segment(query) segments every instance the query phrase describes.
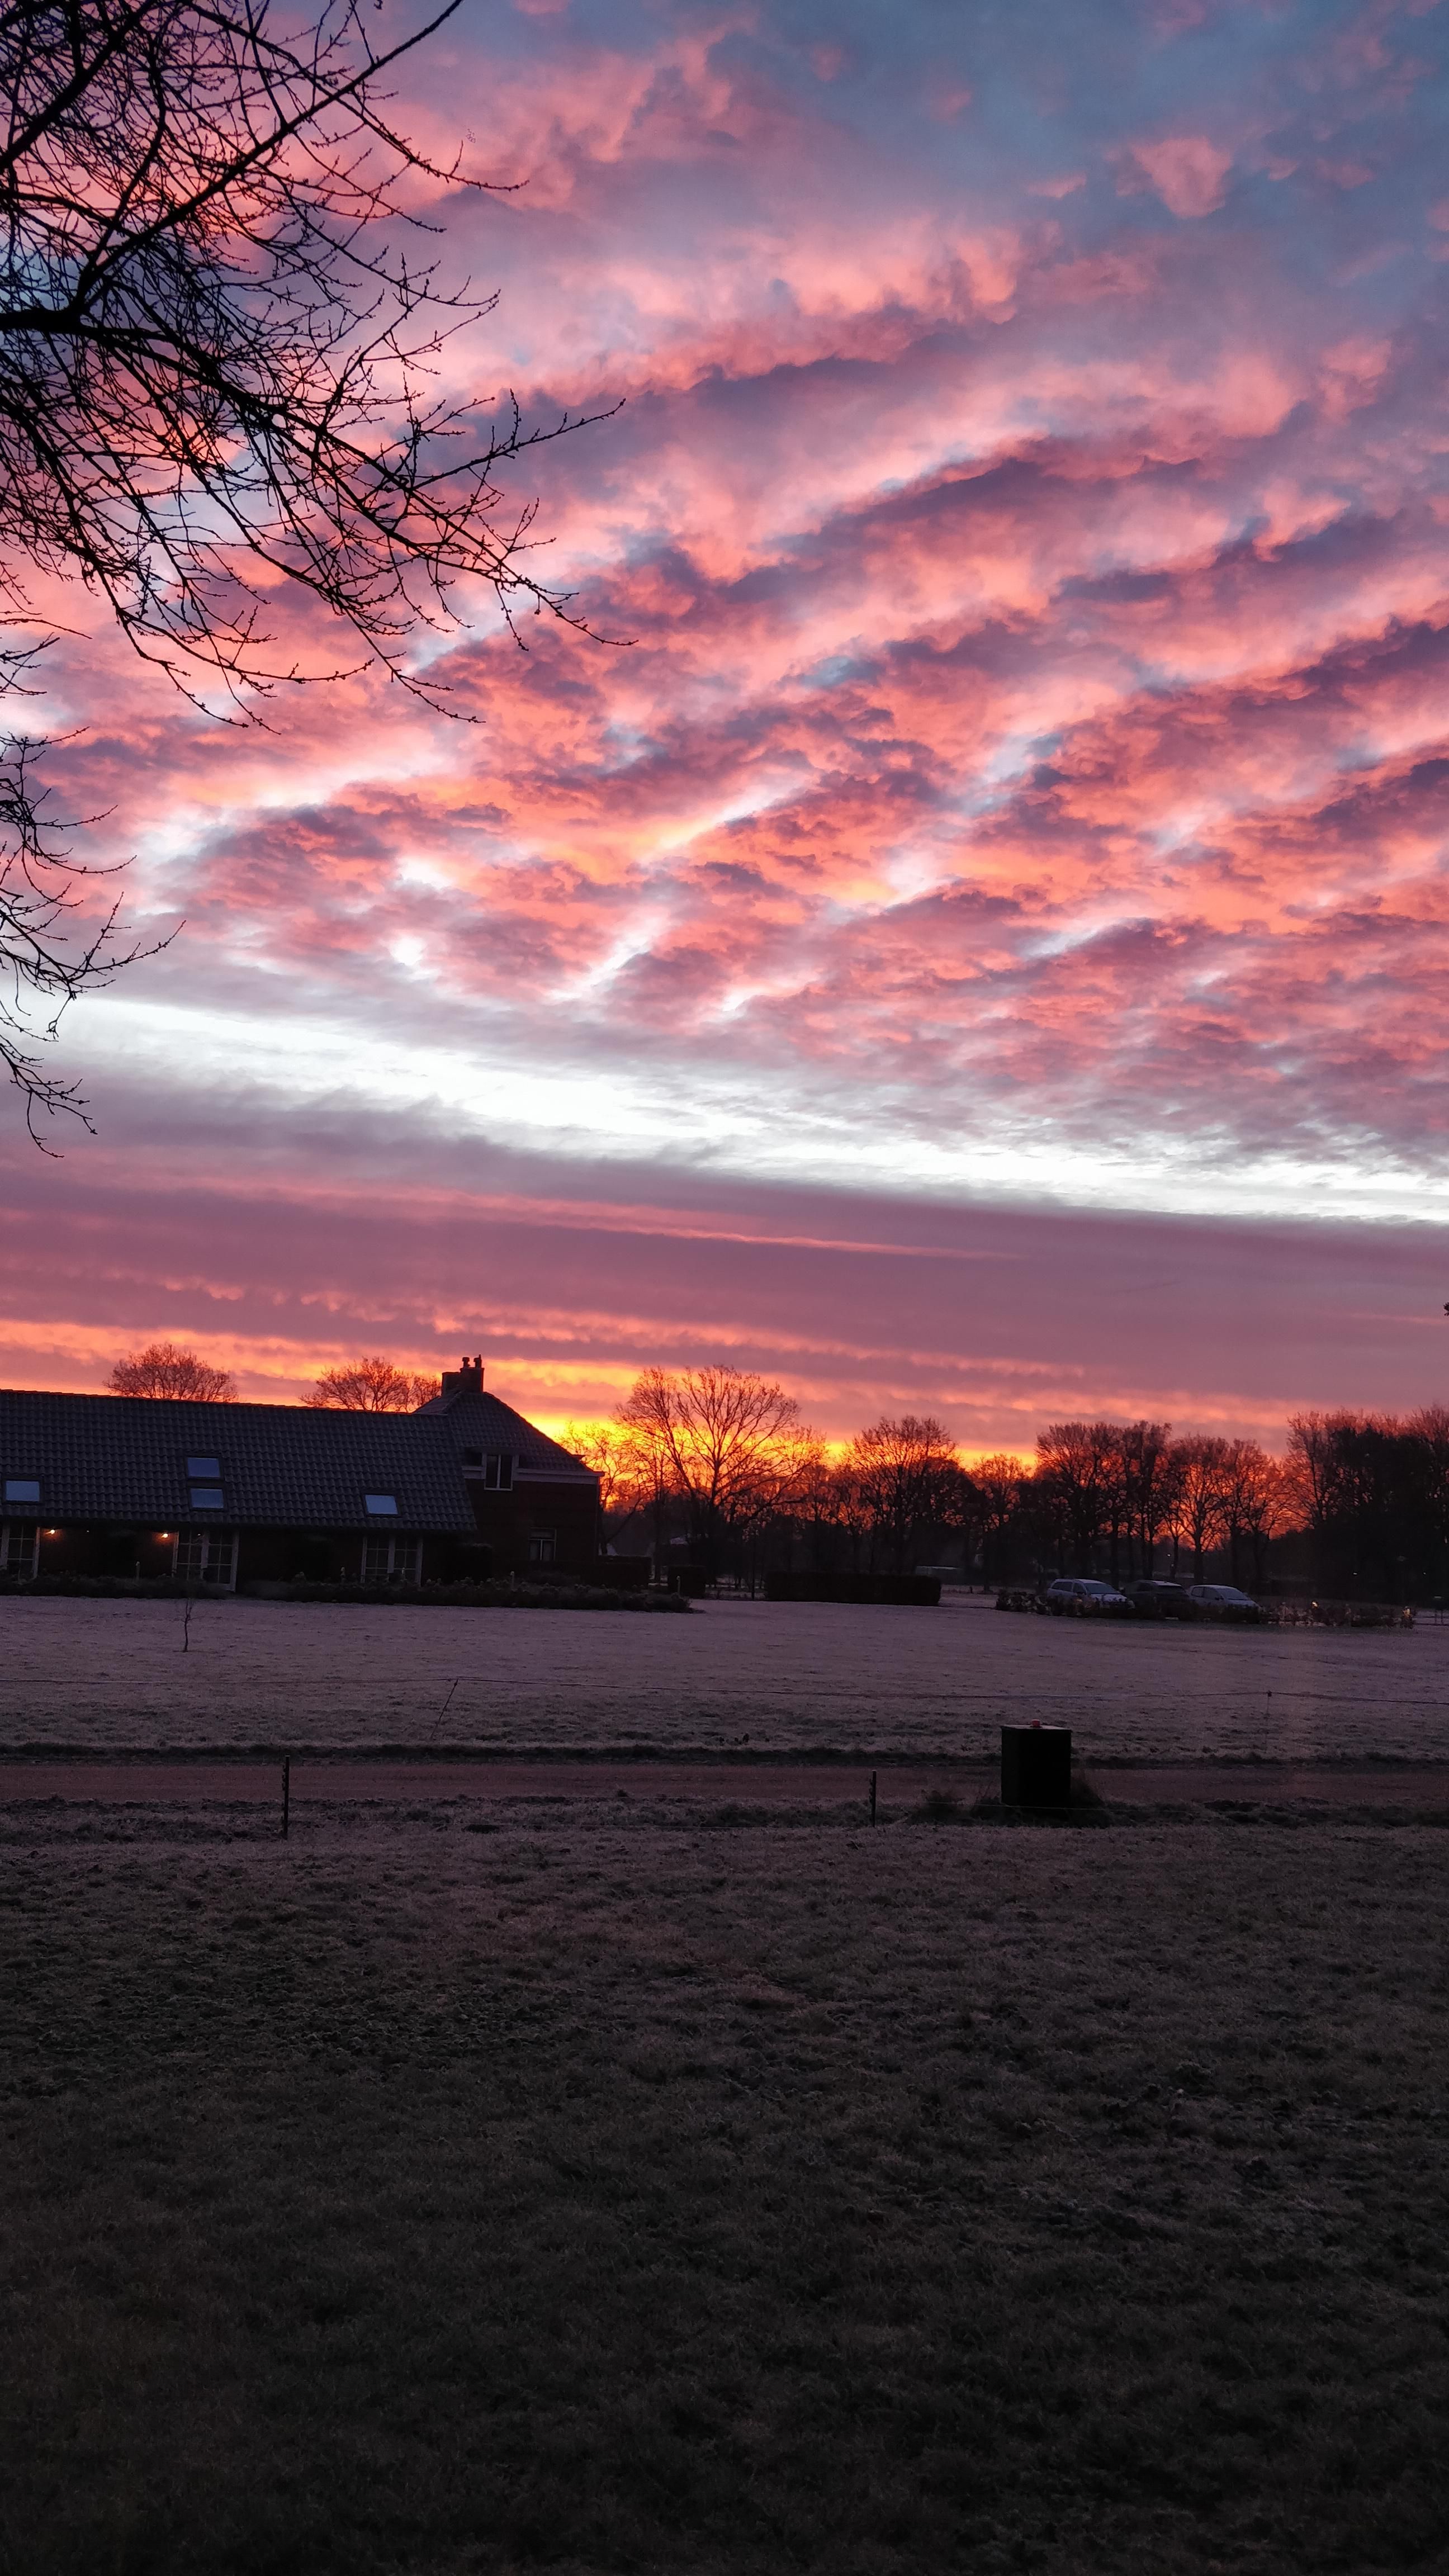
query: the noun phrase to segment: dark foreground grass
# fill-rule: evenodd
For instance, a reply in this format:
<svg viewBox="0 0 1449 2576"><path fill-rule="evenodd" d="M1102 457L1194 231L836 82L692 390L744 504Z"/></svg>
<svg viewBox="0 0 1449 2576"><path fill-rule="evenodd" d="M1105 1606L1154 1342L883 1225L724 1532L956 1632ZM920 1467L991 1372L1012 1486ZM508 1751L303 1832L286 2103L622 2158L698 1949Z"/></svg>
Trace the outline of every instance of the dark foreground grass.
<svg viewBox="0 0 1449 2576"><path fill-rule="evenodd" d="M1284 2570L1442 2568L1449 2550L1440 2455L1449 2384L1444 2018L1449 1836L1415 1828L1194 1824L1088 1833L674 1827L558 1812L551 1823L470 1834L458 1817L312 1822L289 1844L83 1822L13 1833L0 1850L4 1958L3 2565L18 2576L371 2576L552 2567L563 2571Z"/></svg>

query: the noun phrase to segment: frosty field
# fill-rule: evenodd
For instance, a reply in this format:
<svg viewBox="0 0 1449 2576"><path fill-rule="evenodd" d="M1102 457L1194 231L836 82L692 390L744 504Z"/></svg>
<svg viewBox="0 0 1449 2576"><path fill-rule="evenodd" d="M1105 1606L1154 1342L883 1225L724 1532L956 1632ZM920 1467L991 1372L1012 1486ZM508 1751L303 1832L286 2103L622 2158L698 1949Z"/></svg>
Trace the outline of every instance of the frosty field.
<svg viewBox="0 0 1449 2576"><path fill-rule="evenodd" d="M1449 1836L1438 1830L1198 1822L1097 1832L720 1828L558 1809L479 1832L438 1811L303 1819L292 1842L151 1813L0 1816L0 2144L7 2180L0 2277L0 2567L23 2576L777 2576L1166 2576L1375 2576L1445 2567L1440 2441L1449 2392L1443 1939Z"/></svg>
<svg viewBox="0 0 1449 2576"><path fill-rule="evenodd" d="M1449 1759L1449 1627L1425 1622L1409 1633L1361 1633L1092 1624L1001 1615L983 1596L948 1596L938 1611L711 1600L685 1618L651 1619L596 1613L202 1601L194 1610L185 1653L180 1603L9 1599L0 1604L0 1747L473 1745L557 1751L656 1746L662 1751L777 1751L987 1757L1003 1720L1071 1723L1083 1760L1265 1756L1293 1762L1376 1756L1422 1762Z"/></svg>
<svg viewBox="0 0 1449 2576"><path fill-rule="evenodd" d="M1105 1830L994 1827L978 1809L895 1795L872 1832L861 1805L641 1794L659 1762L598 1793L460 1797L310 1786L282 1840L275 1809L156 1793L77 1799L23 1786L0 1809L0 2142L9 2188L0 2269L0 2576L516 2576L689 2569L699 2576L1163 2575L1378 2576L1443 2568L1444 2504L1432 2467L1448 2384L1443 1817L1408 1808L1113 1806ZM1242 1756L1445 1761L1446 1631L1359 1635L1090 1627L1004 1616L978 1600L922 1612L720 1602L681 1618L204 1602L184 1638L176 1605L38 1600L0 1605L1 1747L289 1744L809 1752L986 1756L1004 1714L1070 1719L1087 1762Z"/></svg>

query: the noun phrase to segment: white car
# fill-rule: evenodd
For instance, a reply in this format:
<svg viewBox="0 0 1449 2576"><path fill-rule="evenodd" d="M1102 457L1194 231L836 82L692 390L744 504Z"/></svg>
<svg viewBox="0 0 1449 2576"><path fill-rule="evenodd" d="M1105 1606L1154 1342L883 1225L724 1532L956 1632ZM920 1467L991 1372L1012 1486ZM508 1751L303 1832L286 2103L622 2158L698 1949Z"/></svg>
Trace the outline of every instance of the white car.
<svg viewBox="0 0 1449 2576"><path fill-rule="evenodd" d="M1102 1615L1128 1612L1130 1606L1125 1596L1108 1583L1088 1578L1060 1578L1049 1586L1045 1596L1045 1605L1048 1611L1057 1615Z"/></svg>
<svg viewBox="0 0 1449 2576"><path fill-rule="evenodd" d="M1260 1605L1250 1596L1233 1585L1204 1583L1188 1587L1188 1599L1201 1615L1245 1622L1260 1621L1264 1615Z"/></svg>

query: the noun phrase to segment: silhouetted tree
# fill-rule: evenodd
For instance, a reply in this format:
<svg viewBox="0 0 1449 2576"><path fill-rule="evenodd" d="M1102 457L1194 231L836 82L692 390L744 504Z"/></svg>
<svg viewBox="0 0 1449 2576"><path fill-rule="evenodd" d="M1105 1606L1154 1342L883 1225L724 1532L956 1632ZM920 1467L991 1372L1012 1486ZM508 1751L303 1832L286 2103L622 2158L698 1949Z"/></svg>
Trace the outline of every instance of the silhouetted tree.
<svg viewBox="0 0 1449 2576"><path fill-rule="evenodd" d="M89 1125L75 1090L46 1075L34 1046L55 1043L64 1011L82 992L103 987L120 968L168 943L156 942L147 950L123 947L115 937L118 905L113 902L87 917L85 897L108 872L76 864L61 826L45 813L50 793L35 782L35 763L44 745L13 735L0 738L0 1064L21 1096L32 1139L48 1152L36 1124L37 1112L69 1107ZM31 656L0 650L0 696L23 685L19 676ZM0 599L4 592L3 567L0 563Z"/></svg>
<svg viewBox="0 0 1449 2576"><path fill-rule="evenodd" d="M800 1423L797 1402L774 1382L729 1366L713 1366L673 1373L656 1368L641 1373L617 1419L637 1439L657 1478L666 1481L683 1505L690 1542L707 1571L715 1572L722 1549L786 1502L799 1462Z"/></svg>
<svg viewBox="0 0 1449 2576"><path fill-rule="evenodd" d="M611 1428L619 1440L618 1471L621 1483L634 1498L634 1508L646 1518L656 1573L662 1570L674 1512L674 1479L668 1442L657 1419L630 1419L627 1403Z"/></svg>
<svg viewBox="0 0 1449 2576"><path fill-rule="evenodd" d="M1320 1590L1338 1596L1375 1596L1392 1600L1442 1593L1446 1572L1446 1494L1449 1490L1449 1418L1441 1408L1429 1407L1406 1419L1344 1411L1303 1413L1290 1419L1287 1472L1310 1533L1315 1580Z"/></svg>
<svg viewBox="0 0 1449 2576"><path fill-rule="evenodd" d="M1201 1582L1204 1556L1224 1538L1228 1443L1217 1435L1201 1435L1174 1444L1175 1488L1171 1527L1177 1545L1190 1547L1193 1556L1192 1581Z"/></svg>
<svg viewBox="0 0 1449 2576"><path fill-rule="evenodd" d="M1024 1478L1020 1460L1008 1454L996 1453L977 1461L970 1471L979 1507L984 1580L1001 1584L1012 1570L1009 1552L1009 1537L1020 1515Z"/></svg>
<svg viewBox="0 0 1449 2576"><path fill-rule="evenodd" d="M873 1531L883 1542L893 1571L902 1572L917 1532L941 1526L948 1506L948 1481L959 1466L943 1425L935 1417L906 1415L897 1419L883 1418L854 1437L847 1456L848 1469L870 1516Z"/></svg>
<svg viewBox="0 0 1449 2576"><path fill-rule="evenodd" d="M652 1497L653 1477L640 1474L640 1447L631 1434L610 1422L578 1423L570 1420L563 1428L562 1445L598 1476L601 1525L605 1541L612 1542L647 1508Z"/></svg>
<svg viewBox="0 0 1449 2576"><path fill-rule="evenodd" d="M446 615L455 583L486 584L513 630L521 609L580 623L529 557L533 504L506 510L500 473L541 441L581 424L566 417L526 431L510 395L482 406L437 396L437 359L447 337L491 310L492 299L448 288L407 243L437 229L417 213L426 192L481 183L420 153L391 122L387 75L456 12L457 0L385 45L359 0L328 0L288 20L265 0L14 0L0 11L0 75L8 114L0 161L6 239L0 293L0 611L21 627L33 619L26 573L78 575L133 645L193 698L254 716L259 691L326 672L268 633L280 592L310 599L349 637L354 657L431 696L407 660L409 638ZM0 798L0 951L8 992L0 1055L34 1115L84 1105L36 1056L67 1002L129 960L88 917L87 875L46 835L34 782L36 743L16 733ZM23 686L32 637L0 657L0 685Z"/></svg>
<svg viewBox="0 0 1449 2576"><path fill-rule="evenodd" d="M161 1399L224 1402L236 1401L235 1381L230 1371L207 1363L191 1350L164 1339L116 1360L107 1384L116 1394Z"/></svg>
<svg viewBox="0 0 1449 2576"><path fill-rule="evenodd" d="M1416 1448L1420 1503L1421 1539L1416 1570L1418 1594L1442 1598L1449 1576L1449 1410L1441 1406L1425 1406L1409 1417L1404 1429Z"/></svg>
<svg viewBox="0 0 1449 2576"><path fill-rule="evenodd" d="M1287 1525L1291 1514L1290 1485L1282 1467L1258 1442L1236 1439L1228 1443L1222 1466L1221 1522L1229 1550L1231 1581L1241 1581L1240 1552L1245 1542L1251 1557L1251 1581L1260 1587L1267 1577L1267 1547L1272 1537Z"/></svg>
<svg viewBox="0 0 1449 2576"><path fill-rule="evenodd" d="M851 1451L848 1447L845 1454L836 1461L833 1472L836 1522L842 1536L852 1572L860 1571L865 1560L873 1560L873 1544L876 1526L874 1501L869 1486L856 1471Z"/></svg>
<svg viewBox="0 0 1449 2576"><path fill-rule="evenodd" d="M1045 1504L1059 1531L1061 1550L1076 1573L1090 1574L1097 1546L1110 1524L1119 1528L1124 1484L1120 1426L1104 1421L1067 1421L1049 1425L1038 1437L1034 1483L1038 1502Z"/></svg>
<svg viewBox="0 0 1449 2576"><path fill-rule="evenodd" d="M1290 1417L1288 1429L1287 1471L1300 1518L1313 1534L1321 1531L1332 1515L1339 1475L1336 1434L1356 1419L1350 1414L1307 1411Z"/></svg>
<svg viewBox="0 0 1449 2576"><path fill-rule="evenodd" d="M1120 1444L1122 1467L1122 1500L1131 1546L1142 1575L1152 1577L1156 1546L1171 1509L1174 1478L1171 1464L1170 1423L1140 1420L1123 1428Z"/></svg>
<svg viewBox="0 0 1449 2576"><path fill-rule="evenodd" d="M803 1444L796 1465L788 1507L791 1520L800 1537L810 1570L824 1570L834 1557L835 1545L843 1531L843 1491L840 1471L817 1435L809 1434Z"/></svg>
<svg viewBox="0 0 1449 2576"><path fill-rule="evenodd" d="M952 1542L960 1546L964 1573L968 1577L978 1554L983 1547L986 1527L986 1509L972 1473L953 1455L942 1474L936 1494L934 1525Z"/></svg>
<svg viewBox="0 0 1449 2576"><path fill-rule="evenodd" d="M441 1378L402 1370L383 1355L372 1355L326 1370L319 1376L311 1393L302 1400L312 1409L337 1409L400 1413L414 1411L441 1393Z"/></svg>

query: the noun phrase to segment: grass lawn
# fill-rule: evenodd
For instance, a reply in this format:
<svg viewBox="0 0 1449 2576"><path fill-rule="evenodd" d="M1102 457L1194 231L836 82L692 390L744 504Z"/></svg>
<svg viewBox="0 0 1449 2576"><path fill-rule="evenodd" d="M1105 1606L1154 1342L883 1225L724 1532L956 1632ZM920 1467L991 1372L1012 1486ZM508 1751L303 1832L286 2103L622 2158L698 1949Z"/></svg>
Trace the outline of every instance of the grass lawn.
<svg viewBox="0 0 1449 2576"><path fill-rule="evenodd" d="M8 2576L371 2576L552 2567L561 2571L1284 2570L1443 2568L1449 2546L1440 2454L1449 2399L1449 2205L1445 2017L1449 1835L1431 1828L1195 1821L1085 1831L636 1818L562 1806L480 1833L458 1814L309 1816L287 1846L201 1819L11 1815L0 1850L0 2065L5 2161L0 2558Z"/></svg>
<svg viewBox="0 0 1449 2576"><path fill-rule="evenodd" d="M1449 1623L1426 1621L1410 1632L1285 1630L998 1615L992 1597L952 1594L935 1610L714 1600L668 1616L205 1600L185 1630L183 1602L0 1598L5 1680L4 1745L272 1747L395 1745L457 1744L583 1750L641 1742L692 1756L741 1744L798 1752L830 1746L884 1762L908 1753L998 1758L1001 1722L1070 1722L1081 1760L1221 1757L1446 1759Z"/></svg>

